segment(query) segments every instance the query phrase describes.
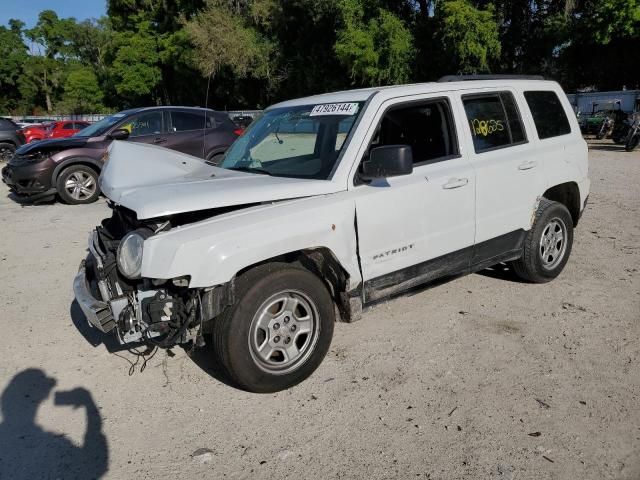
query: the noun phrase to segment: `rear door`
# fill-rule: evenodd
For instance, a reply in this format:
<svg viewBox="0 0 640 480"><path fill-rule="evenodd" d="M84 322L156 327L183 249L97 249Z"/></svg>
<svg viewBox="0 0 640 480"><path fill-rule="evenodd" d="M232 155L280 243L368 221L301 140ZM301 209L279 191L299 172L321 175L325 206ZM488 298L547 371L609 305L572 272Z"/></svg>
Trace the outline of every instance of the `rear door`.
<svg viewBox="0 0 640 480"><path fill-rule="evenodd" d="M175 150L202 158L203 156L205 133L205 126L207 125L206 110L188 110L170 109L169 112L170 119L169 130L166 147Z"/></svg>
<svg viewBox="0 0 640 480"><path fill-rule="evenodd" d="M485 261L492 256L517 247L523 232L530 229L538 198L544 192L545 180L541 160L528 135L516 99L520 97L516 91L502 90L460 95L459 100L466 119L466 124L462 130L466 142L473 154L470 159L476 173L476 243L481 251L483 246L489 246L473 263ZM531 126L527 124L530 133Z"/></svg>

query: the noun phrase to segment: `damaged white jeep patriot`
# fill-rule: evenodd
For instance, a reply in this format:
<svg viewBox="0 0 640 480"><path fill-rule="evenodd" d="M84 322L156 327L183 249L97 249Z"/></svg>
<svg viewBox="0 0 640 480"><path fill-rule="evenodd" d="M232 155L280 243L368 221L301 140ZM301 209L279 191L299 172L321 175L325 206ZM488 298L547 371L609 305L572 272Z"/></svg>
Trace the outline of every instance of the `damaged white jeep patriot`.
<svg viewBox="0 0 640 480"><path fill-rule="evenodd" d="M516 274L529 282L546 282L558 276L569 259L575 227L586 204L589 189L587 148L567 98L558 84L535 77L494 76L486 78L446 77L439 82L338 92L287 101L268 108L229 149L219 168L187 155L152 146L114 142L99 183L114 213L90 234L89 253L74 281L75 298L92 325L104 332L115 332L121 343L144 342L166 348L179 344L203 345L210 334L219 361L233 381L248 391L267 392L285 389L307 378L319 365L330 347L335 320L352 321L360 317L363 306L440 277L474 272L501 262L509 262Z"/></svg>

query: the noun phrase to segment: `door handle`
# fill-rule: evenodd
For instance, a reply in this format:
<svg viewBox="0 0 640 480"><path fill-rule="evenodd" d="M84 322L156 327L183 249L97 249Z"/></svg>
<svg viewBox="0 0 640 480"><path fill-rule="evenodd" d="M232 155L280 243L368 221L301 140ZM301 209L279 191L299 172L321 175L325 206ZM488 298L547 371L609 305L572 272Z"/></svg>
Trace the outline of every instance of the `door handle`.
<svg viewBox="0 0 640 480"><path fill-rule="evenodd" d="M462 187L468 184L468 179L466 178L451 178L448 182L443 185L442 186L443 189L453 189Z"/></svg>
<svg viewBox="0 0 640 480"><path fill-rule="evenodd" d="M533 168L537 166L537 162L534 160L530 160L532 161L526 161L520 164L518 167L519 170L528 170Z"/></svg>
<svg viewBox="0 0 640 480"><path fill-rule="evenodd" d="M155 138L153 142L154 144L158 144L165 143L167 141L166 138L158 137L159 138Z"/></svg>

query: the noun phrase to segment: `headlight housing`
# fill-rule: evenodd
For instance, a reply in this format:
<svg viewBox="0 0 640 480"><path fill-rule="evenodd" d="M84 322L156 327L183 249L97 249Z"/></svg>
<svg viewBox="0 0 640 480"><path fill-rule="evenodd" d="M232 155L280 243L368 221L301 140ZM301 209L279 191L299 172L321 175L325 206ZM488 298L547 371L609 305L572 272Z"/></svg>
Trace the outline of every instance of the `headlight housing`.
<svg viewBox="0 0 640 480"><path fill-rule="evenodd" d="M134 230L123 237L118 247L116 260L119 271L126 277L130 279L137 279L141 277L143 249L144 240L152 234L147 230Z"/></svg>

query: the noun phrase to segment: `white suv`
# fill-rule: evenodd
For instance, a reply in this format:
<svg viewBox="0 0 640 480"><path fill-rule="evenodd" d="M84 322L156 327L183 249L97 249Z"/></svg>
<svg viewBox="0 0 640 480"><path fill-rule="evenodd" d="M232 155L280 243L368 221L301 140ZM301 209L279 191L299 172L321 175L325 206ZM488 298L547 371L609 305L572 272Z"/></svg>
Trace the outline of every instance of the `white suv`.
<svg viewBox="0 0 640 480"><path fill-rule="evenodd" d="M346 91L286 101L268 108L229 149L219 168L193 157L152 146L114 142L99 182L114 214L90 235L89 252L74 282L75 297L92 325L105 332L114 331L122 343L144 342L166 348L179 344L203 345L210 334L220 362L238 386L254 392L278 391L302 381L318 367L330 346L335 320L358 320L364 306L442 276L473 272L506 261L522 279L544 283L559 275L569 258L575 227L586 204L589 189L587 148L568 100L558 84L535 77L448 77L434 83Z"/></svg>

